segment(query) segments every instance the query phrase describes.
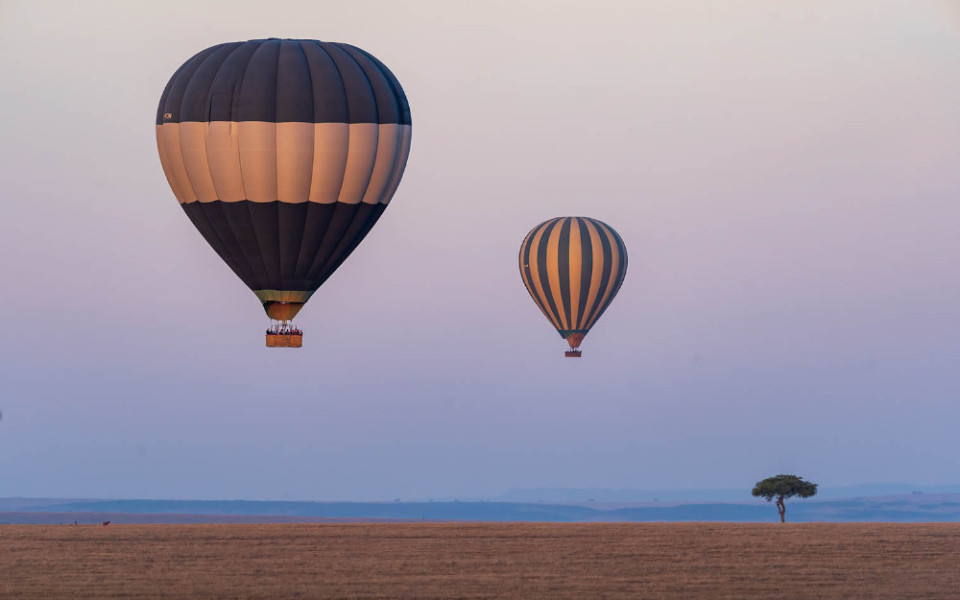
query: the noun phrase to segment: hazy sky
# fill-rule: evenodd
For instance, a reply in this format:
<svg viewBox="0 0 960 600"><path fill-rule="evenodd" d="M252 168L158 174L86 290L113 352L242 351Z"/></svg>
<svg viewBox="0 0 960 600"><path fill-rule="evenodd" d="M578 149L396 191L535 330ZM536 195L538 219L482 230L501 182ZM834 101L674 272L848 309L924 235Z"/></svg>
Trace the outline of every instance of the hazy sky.
<svg viewBox="0 0 960 600"><path fill-rule="evenodd" d="M826 485L880 480L935 484L960 482L960 202L960 3L936 0L674 0L501 2L56 2L0 0L0 200L0 297L6 318L0 332L0 496L304 499L372 499L491 496L513 487L748 487L764 476L791 471ZM306 344L301 351L263 348L266 319L257 300L205 243L180 209L159 167L154 130L155 107L166 81L185 59L212 44L260 37L297 37L349 42L373 53L395 72L410 99L414 131L410 161L398 194L373 232L300 314ZM528 297L517 271L517 249L527 230L549 217L572 214L596 217L618 229L630 253L630 269L617 299L583 344L582 360L563 359L564 343Z"/></svg>

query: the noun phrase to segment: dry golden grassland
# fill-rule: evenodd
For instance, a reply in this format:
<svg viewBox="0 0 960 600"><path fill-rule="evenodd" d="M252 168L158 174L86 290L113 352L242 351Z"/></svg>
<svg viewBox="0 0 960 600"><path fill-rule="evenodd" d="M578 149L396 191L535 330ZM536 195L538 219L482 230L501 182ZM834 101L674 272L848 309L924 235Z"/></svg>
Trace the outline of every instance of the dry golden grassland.
<svg viewBox="0 0 960 600"><path fill-rule="evenodd" d="M734 524L702 523L586 524L417 524L130 525L88 526L0 525L0 598L7 600L26 598L436 598L595 598L618 599L694 598L712 599L769 598L960 598L960 524Z"/></svg>

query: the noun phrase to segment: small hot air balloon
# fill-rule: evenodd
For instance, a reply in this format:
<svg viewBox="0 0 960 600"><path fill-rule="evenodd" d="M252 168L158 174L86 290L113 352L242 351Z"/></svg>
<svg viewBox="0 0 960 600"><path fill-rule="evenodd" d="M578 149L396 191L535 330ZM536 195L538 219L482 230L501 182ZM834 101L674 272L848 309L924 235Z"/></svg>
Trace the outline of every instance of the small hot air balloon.
<svg viewBox="0 0 960 600"><path fill-rule="evenodd" d="M214 250L255 294L274 323L267 333L267 346L300 346L302 338L289 321L360 243L380 217L397 189L407 160L411 137L411 117L406 97L394 74L371 54L347 44L311 40L263 39L214 45L188 59L170 79L160 99L156 122L157 144L164 173L183 210Z"/></svg>
<svg viewBox="0 0 960 600"><path fill-rule="evenodd" d="M570 349L565 352L566 357L581 357L579 345L616 295L624 279L627 268L627 253L623 241L613 228L598 220L584 217L557 217L535 227L527 234L520 248L519 264L522 280L531 296L547 318L569 345Z"/></svg>

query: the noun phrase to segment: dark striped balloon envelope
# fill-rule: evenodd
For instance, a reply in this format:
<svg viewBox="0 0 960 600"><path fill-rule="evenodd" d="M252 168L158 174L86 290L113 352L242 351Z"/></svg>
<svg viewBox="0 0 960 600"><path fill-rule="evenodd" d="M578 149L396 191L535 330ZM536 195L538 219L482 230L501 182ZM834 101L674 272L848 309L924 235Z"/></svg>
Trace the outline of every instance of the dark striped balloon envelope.
<svg viewBox="0 0 960 600"><path fill-rule="evenodd" d="M222 44L208 48L186 61L173 75L160 98L156 124L159 155L167 180L186 214L216 252L261 301L269 318L282 322L283 332L295 331L288 323L366 236L386 208L401 179L410 149L411 125L409 106L400 84L388 68L370 54L352 45L311 40L266 39ZM268 346L299 345L272 342L268 333Z"/></svg>
<svg viewBox="0 0 960 600"><path fill-rule="evenodd" d="M580 357L579 345L616 295L624 279L628 262L626 248L621 238L611 227L600 221L584 217L558 217L540 224L528 233L520 247L519 266L524 285L542 312L568 343L570 348L564 355L570 357Z"/></svg>

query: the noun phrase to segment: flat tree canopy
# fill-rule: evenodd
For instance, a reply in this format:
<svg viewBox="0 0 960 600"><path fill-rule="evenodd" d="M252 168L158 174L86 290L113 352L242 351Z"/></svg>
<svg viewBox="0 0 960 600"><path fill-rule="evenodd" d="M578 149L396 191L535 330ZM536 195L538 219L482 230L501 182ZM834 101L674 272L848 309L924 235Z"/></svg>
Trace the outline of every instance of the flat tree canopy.
<svg viewBox="0 0 960 600"><path fill-rule="evenodd" d="M797 476L793 475L780 474L757 482L752 491L752 496L765 498L768 502L777 497L777 508L780 516L781 522L785 522L785 508L784 499L795 497L806 498L813 496L817 493L818 484L808 482Z"/></svg>
<svg viewBox="0 0 960 600"><path fill-rule="evenodd" d="M788 499L796 496L802 498L807 498L813 496L817 493L818 484L808 482L797 476L793 475L780 474L774 477L768 478L756 483L752 491L752 495L756 497L762 497L769 501L776 497L781 497Z"/></svg>

